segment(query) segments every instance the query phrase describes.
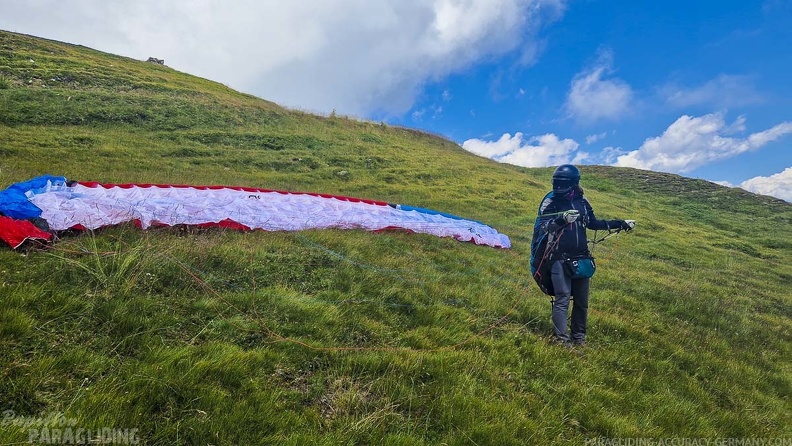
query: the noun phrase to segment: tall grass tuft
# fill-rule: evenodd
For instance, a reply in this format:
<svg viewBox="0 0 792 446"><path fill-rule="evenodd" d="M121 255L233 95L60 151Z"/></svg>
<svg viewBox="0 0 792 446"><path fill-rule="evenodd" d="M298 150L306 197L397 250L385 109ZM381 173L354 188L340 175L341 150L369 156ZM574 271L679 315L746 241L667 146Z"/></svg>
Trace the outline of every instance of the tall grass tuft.
<svg viewBox="0 0 792 446"><path fill-rule="evenodd" d="M73 278L92 288L95 293L104 297L123 296L127 295L143 282L149 269L153 254L145 239L129 243L116 239L99 239L94 232L90 231L74 243L70 243L45 253L60 261L61 265L58 269L82 273L83 278ZM64 252L68 248L70 253Z"/></svg>

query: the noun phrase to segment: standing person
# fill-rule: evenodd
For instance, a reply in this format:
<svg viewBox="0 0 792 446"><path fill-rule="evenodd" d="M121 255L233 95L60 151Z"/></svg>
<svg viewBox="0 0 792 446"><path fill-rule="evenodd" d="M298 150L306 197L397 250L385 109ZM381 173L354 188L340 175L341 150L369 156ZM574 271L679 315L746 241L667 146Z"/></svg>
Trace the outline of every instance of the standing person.
<svg viewBox="0 0 792 446"><path fill-rule="evenodd" d="M590 281L595 269L593 258L589 250L586 229L616 231L634 229L635 220L598 220L580 185L580 172L574 165L566 164L555 168L552 179L552 190L541 202L535 225L531 248L531 268L534 278L545 293L551 295L552 309L552 319L556 340L565 345L585 345ZM567 318L570 301L572 299L571 334L567 330Z"/></svg>

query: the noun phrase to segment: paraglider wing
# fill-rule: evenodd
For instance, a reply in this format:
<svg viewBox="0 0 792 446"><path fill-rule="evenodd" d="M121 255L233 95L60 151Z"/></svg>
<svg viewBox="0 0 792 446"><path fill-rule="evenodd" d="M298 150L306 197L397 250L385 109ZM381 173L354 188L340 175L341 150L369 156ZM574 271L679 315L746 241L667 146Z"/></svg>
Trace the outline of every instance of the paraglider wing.
<svg viewBox="0 0 792 446"><path fill-rule="evenodd" d="M232 227L239 229L259 229L271 231L294 231L325 228L360 229L375 231L398 229L453 238L462 241L502 248L510 248L509 238L483 223L434 211L389 203L334 195L290 192L241 187L138 184L102 184L94 182L66 182L64 177L43 177L35 182L35 187L25 191L25 197L40 215L18 214L16 218L42 217L55 232L73 228L94 229L126 222L134 222L144 229L154 226L195 225L212 225Z"/></svg>

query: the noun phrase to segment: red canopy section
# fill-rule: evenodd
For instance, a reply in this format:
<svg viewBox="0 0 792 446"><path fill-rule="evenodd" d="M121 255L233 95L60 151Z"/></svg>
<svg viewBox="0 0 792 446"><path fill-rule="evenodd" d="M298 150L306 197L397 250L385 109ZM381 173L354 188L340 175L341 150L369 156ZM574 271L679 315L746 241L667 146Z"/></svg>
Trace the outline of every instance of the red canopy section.
<svg viewBox="0 0 792 446"><path fill-rule="evenodd" d="M0 216L0 238L15 250L24 243L27 239L37 240L45 242L51 240L53 235L38 228L29 221L25 220L18 220L3 216Z"/></svg>

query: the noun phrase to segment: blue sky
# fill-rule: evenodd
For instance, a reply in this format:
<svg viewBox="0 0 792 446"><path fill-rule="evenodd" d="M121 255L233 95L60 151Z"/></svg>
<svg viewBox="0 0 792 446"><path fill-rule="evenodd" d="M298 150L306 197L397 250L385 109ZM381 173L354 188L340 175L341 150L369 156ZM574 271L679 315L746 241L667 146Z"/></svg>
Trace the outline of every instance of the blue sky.
<svg viewBox="0 0 792 446"><path fill-rule="evenodd" d="M331 112L423 129L448 137L473 153L518 165L545 166L564 163L620 165L674 173L720 182L792 201L792 0L737 1L499 0L334 0L252 1L193 0L110 2L98 0L0 0L0 28L69 42L139 59L158 56L173 68L222 82L232 87L295 109L326 114Z"/></svg>

